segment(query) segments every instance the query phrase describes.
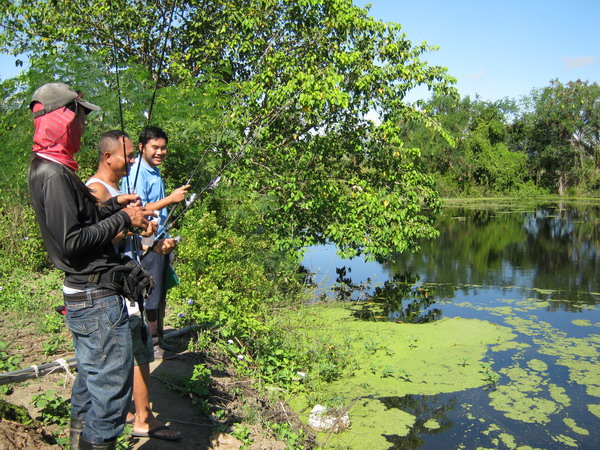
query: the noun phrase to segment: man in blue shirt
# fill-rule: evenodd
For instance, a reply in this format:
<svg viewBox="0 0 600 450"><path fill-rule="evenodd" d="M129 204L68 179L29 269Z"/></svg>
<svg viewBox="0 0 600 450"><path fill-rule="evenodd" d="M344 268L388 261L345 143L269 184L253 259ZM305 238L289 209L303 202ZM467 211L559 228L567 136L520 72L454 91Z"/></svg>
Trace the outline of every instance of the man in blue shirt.
<svg viewBox="0 0 600 450"><path fill-rule="evenodd" d="M131 169L128 178L128 185L131 190L139 195L145 209L158 212L158 234L160 234L166 225L168 213L167 207L184 200L190 185L181 186L167 196L158 166L162 164L167 154L168 137L165 131L157 127L148 127L141 133L138 145L141 155ZM161 360L164 356L164 349L168 347L163 343L163 324L166 302L166 278L169 267L169 255L161 255L150 251L142 261L142 265L152 273L155 281L155 287L145 304L145 309L149 327L154 343L154 357ZM127 180L124 180L122 189L127 190Z"/></svg>

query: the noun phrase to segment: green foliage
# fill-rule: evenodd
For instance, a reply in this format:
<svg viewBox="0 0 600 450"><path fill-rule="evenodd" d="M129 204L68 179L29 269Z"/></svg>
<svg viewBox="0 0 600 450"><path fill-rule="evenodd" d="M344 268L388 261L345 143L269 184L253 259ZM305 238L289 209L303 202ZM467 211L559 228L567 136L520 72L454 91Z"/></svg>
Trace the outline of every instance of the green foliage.
<svg viewBox="0 0 600 450"><path fill-rule="evenodd" d="M195 366L192 375L188 381L187 388L188 392L200 397L208 397L210 393L210 388L212 384L211 372L209 368L202 364L200 364Z"/></svg>
<svg viewBox="0 0 600 450"><path fill-rule="evenodd" d="M58 335L52 337L45 341L42 345L43 349L43 353L47 356L56 355L54 354L60 353L68 342L62 335Z"/></svg>
<svg viewBox="0 0 600 450"><path fill-rule="evenodd" d="M65 329L65 322L63 316L55 313L51 314L44 314L43 319L41 323L41 332L45 334L57 334Z"/></svg>
<svg viewBox="0 0 600 450"><path fill-rule="evenodd" d="M236 424L231 434L233 436L239 440L245 445L250 445L253 441L250 436L251 435L251 431L246 427L241 424Z"/></svg>
<svg viewBox="0 0 600 450"><path fill-rule="evenodd" d="M5 372L9 372L17 370L20 368L20 364L22 359L22 355L9 355L7 345L4 341L0 341L0 371Z"/></svg>
<svg viewBox="0 0 600 450"><path fill-rule="evenodd" d="M203 363L195 366L191 377L180 376L166 373L160 373L159 377L163 379L168 387L186 397L191 398L193 403L197 406L200 414L210 414L208 399L210 392L210 388L212 384L211 371Z"/></svg>
<svg viewBox="0 0 600 450"><path fill-rule="evenodd" d="M56 269L43 273L35 273L30 270L20 269L16 269L5 276L0 277L0 310L9 310L24 314L34 311L52 311L53 307L61 297L62 273Z"/></svg>
<svg viewBox="0 0 600 450"><path fill-rule="evenodd" d="M484 363L480 363L481 368L479 372L482 373L482 378L487 384L487 388L495 389L496 384L500 377L497 373L493 371L490 364Z"/></svg>
<svg viewBox="0 0 600 450"><path fill-rule="evenodd" d="M54 424L62 426L66 426L70 419L70 405L69 401L59 396L52 390L47 390L46 392L32 397L32 402L35 407L40 409L38 420L45 424Z"/></svg>
<svg viewBox="0 0 600 450"><path fill-rule="evenodd" d="M18 199L10 199L6 197L0 197L0 236L3 236L0 240L0 280L9 275L16 269L26 269L36 271L42 270L48 266L48 259L39 231L33 211L30 207L18 202Z"/></svg>
<svg viewBox="0 0 600 450"><path fill-rule="evenodd" d="M10 403L3 399L0 399L0 417L1 419L24 424L28 425L34 422L32 418L25 407L21 406L14 405Z"/></svg>
<svg viewBox="0 0 600 450"><path fill-rule="evenodd" d="M267 422L267 426L272 432L275 437L286 444L288 449L300 449L304 448L304 442L306 438L305 434L301 429L295 430L287 423L283 422L279 423L273 423Z"/></svg>
<svg viewBox="0 0 600 450"><path fill-rule="evenodd" d="M171 3L163 0L140 6L139 2L95 0L84 5L68 2L4 4L0 22L8 31L0 39L0 48L15 53L29 51L36 72L65 76L72 83L85 78L84 92L116 110L114 75L106 69L114 64L108 48L115 47L122 74L127 107L125 113L126 127L139 126L143 105L148 105L154 78L160 81L154 118L174 133L172 159L165 165L168 185L187 176L176 168L193 166L200 157L205 158L198 189L218 170L227 169L227 182L262 204L260 222L281 249L294 250L308 243L335 241L345 256L363 253L371 257L417 248L418 239L436 236L430 213L440 207L432 179L421 172L419 151L404 147L400 135L402 122L418 123L444 133L428 113L402 102L408 90L423 85L436 92L452 94L451 79L444 68L429 66L419 58L432 49L425 44L413 46L397 24L378 22L348 0L318 0L307 2L245 0ZM175 18L167 45L164 71L157 73L162 61L162 50L172 6ZM378 111L382 123L374 123L364 117L370 111ZM29 94L37 84L30 75L22 92ZM53 67L46 64L53 59L62 63ZM98 120L116 116L98 113ZM98 140L92 131L85 139ZM76 69L75 60L86 69Z"/></svg>
<svg viewBox="0 0 600 450"><path fill-rule="evenodd" d="M192 304L181 305L187 320L197 323L209 322L218 326L223 340L238 339L245 342L265 332L266 320L272 307L292 301L300 291L295 270L296 260L272 250L272 244L266 235L256 233L256 211L251 210L252 204L241 203L242 199L232 198L225 207L225 199L212 199L213 204L221 205L217 211L209 211L201 204L191 211L179 233L183 238L178 250L177 272L182 284L169 291L173 299L192 299Z"/></svg>
<svg viewBox="0 0 600 450"><path fill-rule="evenodd" d="M132 447L128 439L129 435L123 434L117 439L116 446L116 450L128 450L132 448Z"/></svg>
<svg viewBox="0 0 600 450"><path fill-rule="evenodd" d="M279 339L274 339L270 337L259 340L256 346L256 354L257 352L256 362L260 368L263 381L269 384L273 384L281 386L291 387L294 383L300 379L297 373L301 370L298 355L283 342Z"/></svg>
<svg viewBox="0 0 600 450"><path fill-rule="evenodd" d="M4 341L0 341L0 372L11 372L19 369L22 359L22 355L10 355L8 351L8 346ZM9 394L12 390L11 385L4 385L0 386L0 394Z"/></svg>
<svg viewBox="0 0 600 450"><path fill-rule="evenodd" d="M589 189L599 188L597 171L600 165L600 86L596 83L591 83L579 80L564 84L555 79L546 88L533 90L532 99L534 110L523 116L520 122L522 145L526 147L530 157L532 168L537 184L556 189L559 195L563 195L568 187L584 184Z"/></svg>
<svg viewBox="0 0 600 450"><path fill-rule="evenodd" d="M526 181L527 173L526 169L527 159L526 153L510 146L510 122L518 110L514 102L503 100L495 102L487 102L468 97L459 100L446 96L435 96L423 106L436 115L441 125L447 132L450 138L449 142L420 124L407 127L404 132L409 145L418 146L429 159L428 172L435 174L436 185L442 194L446 196L496 194L515 194Z"/></svg>

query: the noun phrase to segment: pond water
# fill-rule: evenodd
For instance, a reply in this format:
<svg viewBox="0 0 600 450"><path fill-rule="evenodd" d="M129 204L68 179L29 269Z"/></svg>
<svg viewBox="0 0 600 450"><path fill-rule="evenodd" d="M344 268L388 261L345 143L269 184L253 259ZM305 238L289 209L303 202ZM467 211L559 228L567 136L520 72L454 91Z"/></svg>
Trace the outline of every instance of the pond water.
<svg viewBox="0 0 600 450"><path fill-rule="evenodd" d="M421 252L396 257L383 263L366 262L362 259L342 260L336 256L334 245L309 248L302 263L314 276L318 296L337 297L355 304L355 318L421 323L455 317L484 320L510 329L515 337L500 345L490 347L480 364L488 380L481 387L429 395L377 396L385 411L398 410L416 417L408 432L385 432L385 445L376 444L371 448L600 448L600 368L598 357L600 346L600 230L600 201L527 205L496 201L495 205L476 203L447 206L438 221L439 239L422 243Z"/></svg>

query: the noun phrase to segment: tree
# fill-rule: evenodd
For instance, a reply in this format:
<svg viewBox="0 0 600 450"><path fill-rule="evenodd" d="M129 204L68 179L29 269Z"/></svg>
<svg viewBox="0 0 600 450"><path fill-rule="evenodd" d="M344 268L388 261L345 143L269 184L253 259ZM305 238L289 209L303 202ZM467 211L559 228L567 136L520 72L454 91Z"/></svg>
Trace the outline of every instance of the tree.
<svg viewBox="0 0 600 450"><path fill-rule="evenodd" d="M224 100L211 105L193 103L186 108L186 125L194 114L221 118L218 133L208 145L215 150L206 154L207 166L225 168L226 183L241 189L260 200L264 228L271 233L280 247L296 248L309 243L335 241L347 257L362 252L372 257L416 248L418 239L436 235L430 213L440 206L432 179L420 170L420 151L404 148L400 135L402 122L421 123L439 130L435 121L425 112L403 102L405 94L414 87L424 85L436 92L454 94L445 68L428 66L419 56L432 49L424 43L414 47L398 25L374 21L364 9L353 6L351 0L234 0L227 2L208 0L139 2L95 0L74 2L58 0L43 2L4 3L1 23L7 32L0 41L0 47L11 52L33 51L33 58L75 45L97 54L104 62L108 84L115 86L110 70L113 45L122 69L140 63L161 87L156 104L173 105L169 98L176 91L183 100L187 93L196 98L206 82L218 87L214 97ZM179 121L167 107L154 118L174 124ZM372 110L380 115L382 123L374 123L364 117ZM196 146L187 152L198 157L206 152ZM166 56L164 70L160 71L162 50L165 41ZM206 107L214 108L212 115L205 112Z"/></svg>
<svg viewBox="0 0 600 450"><path fill-rule="evenodd" d="M458 99L447 96L434 96L423 107L434 114L449 137L445 139L439 134L420 124L415 127L408 127L404 130L408 144L422 148L428 162L427 171L436 174L438 181L445 189L447 195L465 194L474 189L486 192L507 193L513 191L522 183L526 161L525 152L513 151L508 147L508 122L517 111L516 107L512 101L506 99L494 102L490 102L468 97Z"/></svg>
<svg viewBox="0 0 600 450"><path fill-rule="evenodd" d="M579 80L564 84L555 79L547 87L532 91L532 99L535 109L524 117L526 142L526 147L533 164L533 169L539 182L548 186L554 186L561 196L566 188L582 183L589 179L598 180L598 171L600 164L600 85Z"/></svg>

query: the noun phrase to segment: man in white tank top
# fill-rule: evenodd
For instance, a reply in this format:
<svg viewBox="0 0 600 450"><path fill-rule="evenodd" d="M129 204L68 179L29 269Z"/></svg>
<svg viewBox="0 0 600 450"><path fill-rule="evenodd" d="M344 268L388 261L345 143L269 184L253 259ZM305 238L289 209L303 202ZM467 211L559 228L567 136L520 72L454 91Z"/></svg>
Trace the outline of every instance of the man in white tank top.
<svg viewBox="0 0 600 450"><path fill-rule="evenodd" d="M182 437L178 431L172 430L154 416L150 406L149 393L150 371L149 365L154 359L152 339L148 338L146 344L142 340L141 328L145 325L138 306L135 302L126 301L130 320L134 359L134 370L133 397L135 409L135 414L128 413L127 422L133 424L133 430L132 435L138 437L149 437L168 440L177 440ZM119 183L135 160L133 143L127 134L118 130L113 130L104 134L98 144L99 165L96 173L85 183L100 202L110 198L121 194ZM167 254L174 249L175 243L174 239L165 239L157 245L155 251L162 254ZM117 248L124 237L121 232L112 242Z"/></svg>

